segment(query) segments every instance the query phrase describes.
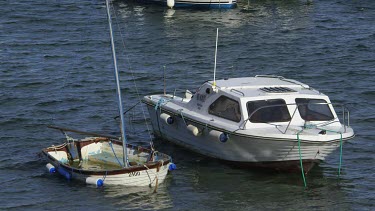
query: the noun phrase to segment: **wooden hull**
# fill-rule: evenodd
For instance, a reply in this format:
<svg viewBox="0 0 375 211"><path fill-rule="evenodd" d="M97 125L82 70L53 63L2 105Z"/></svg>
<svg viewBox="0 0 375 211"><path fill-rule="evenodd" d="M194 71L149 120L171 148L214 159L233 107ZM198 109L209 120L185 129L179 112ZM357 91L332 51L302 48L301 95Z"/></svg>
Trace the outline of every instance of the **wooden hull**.
<svg viewBox="0 0 375 211"><path fill-rule="evenodd" d="M121 142L117 142L106 138L87 138L81 140L47 148L42 150L48 161L54 166L55 170L68 179L77 179L85 181L90 184L90 181L96 181L100 179L105 185L143 186L156 186L164 181L167 175L171 159L169 156L158 152L152 152L148 149L128 145L127 148L129 159L130 167L124 168L122 161L122 146Z"/></svg>

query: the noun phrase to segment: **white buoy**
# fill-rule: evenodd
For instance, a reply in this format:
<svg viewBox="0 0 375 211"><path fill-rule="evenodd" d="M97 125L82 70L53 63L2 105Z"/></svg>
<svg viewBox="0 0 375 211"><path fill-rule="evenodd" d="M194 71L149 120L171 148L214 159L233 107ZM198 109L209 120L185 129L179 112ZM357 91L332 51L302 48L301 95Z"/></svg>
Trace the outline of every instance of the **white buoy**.
<svg viewBox="0 0 375 211"><path fill-rule="evenodd" d="M47 165L46 163L47 170L48 168L49 173L55 173L56 171L56 169L52 164L48 163Z"/></svg>
<svg viewBox="0 0 375 211"><path fill-rule="evenodd" d="M167 0L167 6L172 9L174 7L175 3L175 1L173 0Z"/></svg>
<svg viewBox="0 0 375 211"><path fill-rule="evenodd" d="M160 116L161 119L164 120L165 123L170 125L173 124L174 120L173 117L172 117L169 115L165 113L162 113Z"/></svg>
<svg viewBox="0 0 375 211"><path fill-rule="evenodd" d="M199 134L199 129L195 126L190 124L187 126L187 130L193 134L194 136L198 136Z"/></svg>
<svg viewBox="0 0 375 211"><path fill-rule="evenodd" d="M104 185L104 181L100 178L91 177L87 177L86 180L86 184L94 185L98 187L100 187Z"/></svg>

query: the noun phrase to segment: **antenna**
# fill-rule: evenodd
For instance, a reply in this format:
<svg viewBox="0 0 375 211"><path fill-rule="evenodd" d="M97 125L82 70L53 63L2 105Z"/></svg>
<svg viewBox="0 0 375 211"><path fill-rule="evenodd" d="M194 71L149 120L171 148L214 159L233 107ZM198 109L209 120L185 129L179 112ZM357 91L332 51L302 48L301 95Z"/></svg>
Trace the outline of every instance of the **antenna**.
<svg viewBox="0 0 375 211"><path fill-rule="evenodd" d="M217 28L216 43L215 52L215 56L214 71L214 78L213 85L215 88L216 84L216 68L217 54L218 37L218 33L219 29Z"/></svg>

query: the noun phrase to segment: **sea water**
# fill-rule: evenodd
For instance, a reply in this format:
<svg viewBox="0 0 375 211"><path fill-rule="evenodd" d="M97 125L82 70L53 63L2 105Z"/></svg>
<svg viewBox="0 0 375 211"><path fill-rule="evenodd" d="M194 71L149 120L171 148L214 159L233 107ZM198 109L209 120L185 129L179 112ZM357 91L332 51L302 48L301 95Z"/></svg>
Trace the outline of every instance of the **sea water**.
<svg viewBox="0 0 375 211"><path fill-rule="evenodd" d="M269 210L373 210L375 205L374 147L375 97L374 81L375 75L375 1L369 0L358 1L250 0L250 9L243 9L249 2L241 1L235 10L201 10L179 9L173 11L161 6L115 1L112 15L125 110L137 104L140 96L164 92L164 74L167 93L173 93L175 89L195 91L204 81L213 80L216 28L219 28L219 36L216 78L246 77L261 74L271 74L299 80L328 95L333 102L347 104L351 112L350 123L356 133L356 138L344 144L341 174L338 179L339 151L335 152L307 175L306 190L300 174L269 173L251 169L238 169L159 140L154 141L156 149L171 155L178 168L167 176L167 180L159 186L156 194L149 188L108 187L96 188L49 173L45 167L46 162L38 156L42 148L63 142L65 137L58 131L46 128L49 124L66 126L75 129L119 136L119 122L113 118L118 115L108 28L104 1L74 0L56 1L4 1L0 3L0 175L1 182L0 199L0 209L9 210L118 210ZM141 106L137 106L125 114L127 119L126 128L129 141L148 146L151 139L144 121Z"/></svg>

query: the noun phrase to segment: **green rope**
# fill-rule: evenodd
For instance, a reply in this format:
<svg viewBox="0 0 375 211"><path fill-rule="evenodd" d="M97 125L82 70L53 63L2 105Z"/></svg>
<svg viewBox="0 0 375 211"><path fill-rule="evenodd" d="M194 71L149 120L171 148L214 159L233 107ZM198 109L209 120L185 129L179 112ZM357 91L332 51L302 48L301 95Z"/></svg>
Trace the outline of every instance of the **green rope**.
<svg viewBox="0 0 375 211"><path fill-rule="evenodd" d="M299 154L301 169L302 176L304 183L305 189L307 186L307 185L304 173L302 158L301 153L300 143L301 141L299 137L299 132L300 134L303 130L299 131L297 134L298 146Z"/></svg>
<svg viewBox="0 0 375 211"><path fill-rule="evenodd" d="M322 128L316 127L316 129L320 130L324 130L326 131L335 133L340 134L340 152L339 159L338 176L338 180L339 178L341 173L342 161L342 153L343 145L342 132L337 131L329 130ZM314 125L308 125L308 128L313 128ZM298 136L299 134L297 134L297 138ZM300 133L302 131L298 132Z"/></svg>
<svg viewBox="0 0 375 211"><path fill-rule="evenodd" d="M185 119L183 113L182 114L183 109L179 109L181 110L177 110L179 111L183 121L184 121L185 125L187 126L186 120Z"/></svg>
<svg viewBox="0 0 375 211"><path fill-rule="evenodd" d="M339 179L341 171L342 159L342 145L343 147L342 140L342 133L340 133L340 157L339 162L338 175L338 179Z"/></svg>
<svg viewBox="0 0 375 211"><path fill-rule="evenodd" d="M343 147L342 132L335 131L324 129L318 128L316 129L324 130L326 131L335 133L340 134L340 151L339 160L338 175L338 180L339 178L341 173L342 159L342 151Z"/></svg>

